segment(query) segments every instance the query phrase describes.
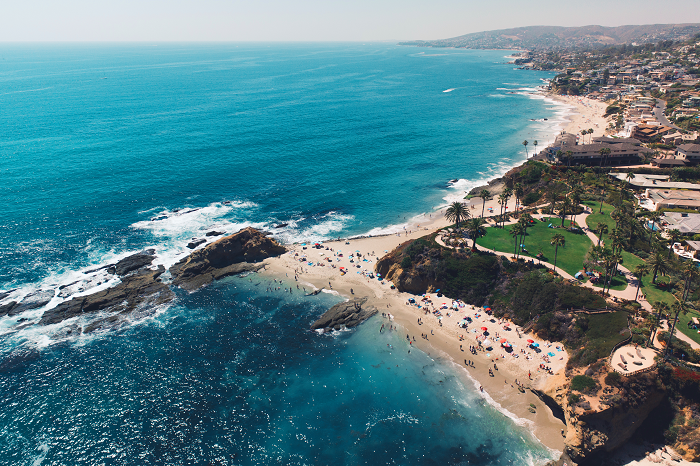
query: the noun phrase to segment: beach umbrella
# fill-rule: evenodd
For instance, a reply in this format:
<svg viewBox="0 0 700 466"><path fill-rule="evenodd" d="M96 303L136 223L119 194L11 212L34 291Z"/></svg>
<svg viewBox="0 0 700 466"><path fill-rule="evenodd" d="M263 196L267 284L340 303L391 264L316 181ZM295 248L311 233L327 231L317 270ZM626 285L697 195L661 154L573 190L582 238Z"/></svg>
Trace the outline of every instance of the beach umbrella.
<svg viewBox="0 0 700 466"><path fill-rule="evenodd" d="M489 339L485 339L482 343L483 346L487 348L493 346L493 344Z"/></svg>
<svg viewBox="0 0 700 466"><path fill-rule="evenodd" d="M529 339L526 341L530 344L534 343L534 340Z"/></svg>
<svg viewBox="0 0 700 466"><path fill-rule="evenodd" d="M487 327L481 327L482 332L483 331L487 331L488 330Z"/></svg>
<svg viewBox="0 0 700 466"><path fill-rule="evenodd" d="M531 345L534 347L538 347L540 346L539 343L532 343Z"/></svg>
<svg viewBox="0 0 700 466"><path fill-rule="evenodd" d="M506 343L507 341L507 339L506 338L502 338L500 341L500 343Z"/></svg>

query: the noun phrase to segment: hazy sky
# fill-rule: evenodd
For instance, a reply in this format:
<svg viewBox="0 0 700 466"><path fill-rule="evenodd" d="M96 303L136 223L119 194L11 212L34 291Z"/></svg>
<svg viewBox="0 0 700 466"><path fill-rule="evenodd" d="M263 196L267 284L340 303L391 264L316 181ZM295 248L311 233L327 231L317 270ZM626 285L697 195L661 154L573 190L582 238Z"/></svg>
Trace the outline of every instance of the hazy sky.
<svg viewBox="0 0 700 466"><path fill-rule="evenodd" d="M0 11L0 41L356 41L430 39L448 38L471 32L531 25L552 25L575 26L594 24L609 26L636 24L700 22L700 0L587 0L580 2L561 0L299 0L112 0L5 0Z"/></svg>

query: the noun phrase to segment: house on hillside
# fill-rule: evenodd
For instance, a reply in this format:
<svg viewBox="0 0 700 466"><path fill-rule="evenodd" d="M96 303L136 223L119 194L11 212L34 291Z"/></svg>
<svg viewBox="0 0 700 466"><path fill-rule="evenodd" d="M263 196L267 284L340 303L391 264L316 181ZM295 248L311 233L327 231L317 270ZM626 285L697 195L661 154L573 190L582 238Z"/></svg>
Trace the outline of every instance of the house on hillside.
<svg viewBox="0 0 700 466"><path fill-rule="evenodd" d="M642 149L638 140L627 138L594 138L592 144L576 145L576 135L568 133L562 133L555 138L555 142L543 151L543 155L550 161L571 165L579 164L593 166L619 166L636 164L640 162ZM601 156L601 149L609 149L609 154ZM571 152L571 160L568 159L567 152Z"/></svg>
<svg viewBox="0 0 700 466"><path fill-rule="evenodd" d="M677 147L675 155L676 159L680 159L684 161L687 165L694 165L700 163L700 144L682 144Z"/></svg>
<svg viewBox="0 0 700 466"><path fill-rule="evenodd" d="M657 211L665 209L672 209L676 208L685 209L700 210L700 191L673 190L651 189L647 189L644 196L647 198L652 210Z"/></svg>

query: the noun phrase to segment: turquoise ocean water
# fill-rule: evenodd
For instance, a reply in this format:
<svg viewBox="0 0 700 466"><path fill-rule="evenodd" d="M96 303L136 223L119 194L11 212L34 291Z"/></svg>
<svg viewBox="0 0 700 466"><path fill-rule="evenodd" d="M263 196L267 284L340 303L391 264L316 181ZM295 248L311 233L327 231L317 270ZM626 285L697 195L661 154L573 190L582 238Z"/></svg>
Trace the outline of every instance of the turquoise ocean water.
<svg viewBox="0 0 700 466"><path fill-rule="evenodd" d="M55 290L50 307L71 295L58 288L85 292L105 285L103 275L83 272L145 248L156 248L159 262L167 266L187 253L186 242L212 229L232 232L249 225L272 229L283 242L396 231L416 216L430 211L525 159L522 139L544 143L553 137L563 110L531 93L549 74L512 69L502 52L401 48L392 44L136 44L128 45L0 45L0 191L4 219L0 224L0 290L13 290L0 304L39 290ZM418 351L408 354L399 335L378 334L376 318L355 331L323 336L307 331L309 323L340 298L323 294L313 298L276 296L259 277L231 278L193 294L181 294L170 307L148 310L130 326L88 336L66 338L61 328L26 326L41 315L42 309L0 319L0 359L0 387L0 464L536 464L553 455L531 437L526 426L505 417L457 379L453 368ZM10 359L21 350L30 357Z"/></svg>

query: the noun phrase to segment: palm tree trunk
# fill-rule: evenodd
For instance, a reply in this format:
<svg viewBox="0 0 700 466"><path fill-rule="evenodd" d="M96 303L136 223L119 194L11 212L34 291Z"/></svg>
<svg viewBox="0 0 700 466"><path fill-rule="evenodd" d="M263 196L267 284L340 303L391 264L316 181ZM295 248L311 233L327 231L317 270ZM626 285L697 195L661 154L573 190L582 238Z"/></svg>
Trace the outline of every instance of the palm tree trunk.
<svg viewBox="0 0 700 466"><path fill-rule="evenodd" d="M638 277L638 284L635 297L635 301L639 300L638 299L640 289L641 285L641 277Z"/></svg>
<svg viewBox="0 0 700 466"><path fill-rule="evenodd" d="M662 310L660 309L658 313L657 318L656 327L654 328L653 335L650 335L650 342L653 343L653 339L655 336L660 325L661 316L662 314Z"/></svg>
<svg viewBox="0 0 700 466"><path fill-rule="evenodd" d="M554 270L553 270L556 274L556 266L557 258L558 248L558 244L555 248L555 253L554 266Z"/></svg>
<svg viewBox="0 0 700 466"><path fill-rule="evenodd" d="M664 361L667 357L667 354L669 349L670 349L674 331L675 329L676 324L678 320L679 314L681 312L677 312L675 316L673 325L671 330L670 333L667 344L664 354Z"/></svg>
<svg viewBox="0 0 700 466"><path fill-rule="evenodd" d="M483 199L482 210L481 218L485 217L484 216L485 206L486 199Z"/></svg>
<svg viewBox="0 0 700 466"><path fill-rule="evenodd" d="M602 206L604 198L604 197L605 196L601 195L600 205L599 209L599 213L602 213Z"/></svg>

